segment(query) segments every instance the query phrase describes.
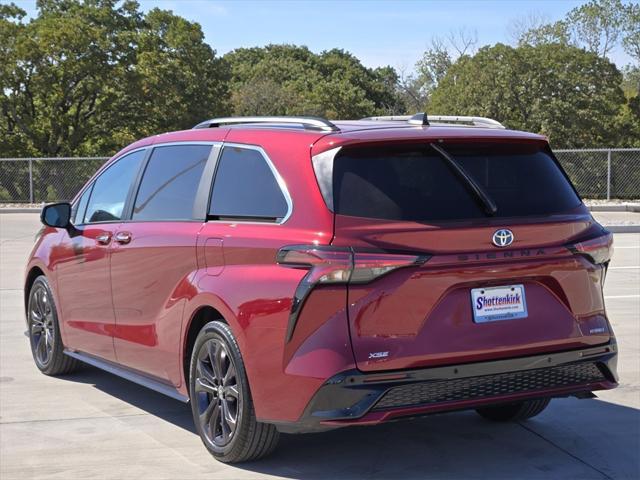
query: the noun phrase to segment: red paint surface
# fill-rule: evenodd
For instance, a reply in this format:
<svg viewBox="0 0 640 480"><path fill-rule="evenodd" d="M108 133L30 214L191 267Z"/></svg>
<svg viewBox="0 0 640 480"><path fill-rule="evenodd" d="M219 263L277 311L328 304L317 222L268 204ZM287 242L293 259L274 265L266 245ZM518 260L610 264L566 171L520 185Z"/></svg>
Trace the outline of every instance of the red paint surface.
<svg viewBox="0 0 640 480"><path fill-rule="evenodd" d="M323 382L338 372L355 368L371 371L432 366L554 351L605 343L611 332L589 333L607 324L601 289L602 269L571 253L564 246L596 226L584 205L564 215L508 222L504 219L429 225L336 217L325 207L311 164L311 155L341 145L364 142L452 140L545 142L542 136L500 130L406 127L362 130L362 124L341 124L343 133L335 134L297 130L258 128L217 128L176 132L142 140L120 152L157 142L222 141L262 146L277 167L294 201L293 213L284 225L221 221L197 222L129 222L83 227L73 234L48 227L34 248L27 270L37 267L52 279L65 346L118 362L175 385L185 395L187 391L183 377L186 337L193 318L201 307L214 307L231 327L241 349L258 418L277 421L296 421ZM409 250L432 256L423 266L401 269L366 285L316 287L304 305L291 342L284 342L294 292L307 270L277 265L276 252L284 246L297 244L346 246ZM469 295L470 287L524 283L530 317L486 324L473 324ZM506 253L491 246L491 235L499 225L513 229L517 241ZM105 232L130 231L131 243L98 246L94 237ZM359 423L372 423L407 414L424 412L424 408L369 414ZM368 361L369 352L390 351L389 356L379 361Z"/></svg>

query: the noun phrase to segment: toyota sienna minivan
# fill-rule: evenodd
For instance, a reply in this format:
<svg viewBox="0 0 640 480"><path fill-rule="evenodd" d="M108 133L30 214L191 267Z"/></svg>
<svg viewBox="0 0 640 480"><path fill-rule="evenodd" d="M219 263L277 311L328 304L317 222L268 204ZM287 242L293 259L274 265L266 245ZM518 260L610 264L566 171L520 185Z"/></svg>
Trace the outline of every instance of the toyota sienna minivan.
<svg viewBox="0 0 640 480"><path fill-rule="evenodd" d="M280 433L312 432L354 425L366 425L446 411L472 409L492 421L521 421L540 413L554 397L589 398L593 391L616 387L616 344L601 293L612 250L612 235L593 219L542 136L506 129L494 120L475 117L437 117L418 114L411 117L380 117L336 122L310 117L213 118L189 130L148 137L127 147L105 164L71 202L44 206L41 218L45 225L29 259L24 286L28 331L35 364L46 375L69 374L83 361L190 404L197 431L212 456L226 463L258 459L274 450Z"/></svg>

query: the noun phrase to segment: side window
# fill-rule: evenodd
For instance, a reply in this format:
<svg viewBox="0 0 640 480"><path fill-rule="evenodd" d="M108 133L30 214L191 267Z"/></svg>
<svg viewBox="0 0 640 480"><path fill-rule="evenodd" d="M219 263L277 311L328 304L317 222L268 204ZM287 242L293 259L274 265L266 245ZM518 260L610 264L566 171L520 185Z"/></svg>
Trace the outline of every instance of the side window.
<svg viewBox="0 0 640 480"><path fill-rule="evenodd" d="M193 218L193 205L203 171L212 147L208 145L179 145L155 148L147 165L137 194L132 217L133 220L188 220Z"/></svg>
<svg viewBox="0 0 640 480"><path fill-rule="evenodd" d="M276 221L285 217L288 210L288 206L282 191L273 173L266 160L260 152L256 150L236 147L224 147L217 170L212 195L209 214L214 217L221 218L237 218L260 219Z"/></svg>
<svg viewBox="0 0 640 480"><path fill-rule="evenodd" d="M137 173L140 163L145 155L145 150L140 150L124 156L119 159L99 176L94 183L92 191L84 217L84 223L108 222L121 220L124 207L130 187Z"/></svg>
<svg viewBox="0 0 640 480"><path fill-rule="evenodd" d="M93 184L86 188L78 201L72 206L71 219L72 224L80 224L83 220L86 209L91 192L93 188Z"/></svg>

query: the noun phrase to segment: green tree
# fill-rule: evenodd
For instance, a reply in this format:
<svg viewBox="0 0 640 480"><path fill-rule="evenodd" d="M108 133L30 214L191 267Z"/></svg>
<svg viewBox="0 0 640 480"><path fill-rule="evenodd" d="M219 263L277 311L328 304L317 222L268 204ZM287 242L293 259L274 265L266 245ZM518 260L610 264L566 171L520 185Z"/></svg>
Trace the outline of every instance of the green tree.
<svg viewBox="0 0 640 480"><path fill-rule="evenodd" d="M444 78L448 70L453 63L453 59L452 54L441 39L433 38L430 46L424 53L422 57L416 64L416 76L415 80L419 86L419 90L428 105L428 100L440 81Z"/></svg>
<svg viewBox="0 0 640 480"><path fill-rule="evenodd" d="M204 35L199 24L190 22L165 10L153 9L143 18L143 26L139 34L134 66L136 77L135 89L127 93L137 110L140 121L138 128L141 134L150 134L172 130L189 128L207 118L227 113L228 106L227 102L229 70L225 62L215 56L215 52L204 40Z"/></svg>
<svg viewBox="0 0 640 480"><path fill-rule="evenodd" d="M37 0L38 16L25 22L25 12L12 5L2 6L0 17L0 135L13 140L2 143L1 155L33 155L50 156L110 154L134 139L162 131L189 128L207 116L226 112L226 91L227 68L206 43L199 25L185 20L167 11L155 9L144 15L140 12L138 3L132 0Z"/></svg>
<svg viewBox="0 0 640 480"><path fill-rule="evenodd" d="M136 139L163 131L189 128L206 117L226 113L228 67L205 42L200 26L157 8L143 16L136 1L128 0L37 0L38 15L29 21L25 21L25 12L14 5L0 5L0 137L0 156L92 156L109 155ZM34 164L35 201L64 199L79 186L78 179L86 179L97 166L86 162L55 162L42 169L39 163ZM25 193L26 163L14 164L4 162L0 178L0 200L29 198Z"/></svg>
<svg viewBox="0 0 640 480"><path fill-rule="evenodd" d="M477 42L477 32L468 30L464 27L457 30L451 30L446 38L438 37L432 37L430 45L416 64L414 74L404 75L399 81L397 87L402 98L410 113L414 113L424 110L425 105L428 109L430 96L440 81L446 74L454 59L472 54Z"/></svg>
<svg viewBox="0 0 640 480"><path fill-rule="evenodd" d="M565 21L561 20L553 23L543 23L526 29L519 33L518 39L518 45L530 45L534 46L542 44L562 44L566 45L571 43L570 39L569 24Z"/></svg>
<svg viewBox="0 0 640 480"><path fill-rule="evenodd" d="M633 57L637 65L640 64L640 3L635 4L630 4L626 6L623 27L623 38L622 43L625 50L631 57Z"/></svg>
<svg viewBox="0 0 640 480"><path fill-rule="evenodd" d="M622 134L613 124L626 100L620 86L623 76L612 63L594 54L572 46L556 44L528 45L515 48L500 44L491 47L482 47L474 57L462 57L448 69L446 76L440 81L432 96L430 113L437 114L471 115L486 116L498 119L510 128L537 132L547 135L554 146L578 148L617 145Z"/></svg>
<svg viewBox="0 0 640 480"><path fill-rule="evenodd" d="M567 15L566 22L573 37L577 44L592 52L604 57L608 55L618 42L625 23L627 9L620 0L591 0L591 1L572 10Z"/></svg>
<svg viewBox="0 0 640 480"><path fill-rule="evenodd" d="M573 9L562 20L552 23L537 15L532 14L515 21L512 26L515 30L518 46L531 45L556 44L571 45L582 48L605 58L617 46L621 44L625 51L632 57L634 63L623 68L623 80L621 85L627 101L621 108L616 117L611 119L606 128L622 133L619 139L620 145L636 146L640 144L640 117L637 106L640 100L640 4L635 2L624 2L620 0L592 0Z"/></svg>
<svg viewBox="0 0 640 480"><path fill-rule="evenodd" d="M515 21L512 27L516 30L515 35L518 45L561 44L569 44L585 49L605 58L621 40L624 47L631 56L635 56L637 61L640 56L640 4L634 3L624 3L620 0L592 0L573 9L561 20L554 22L549 22L534 14Z"/></svg>
<svg viewBox="0 0 640 480"><path fill-rule="evenodd" d="M0 60L3 70L0 82L0 106L2 113L0 124L0 135L14 135L17 139L9 148L19 147L19 154L28 153L49 156L57 156L84 153L83 144L87 139L103 136L102 129L105 123L112 123L117 116L126 117L130 110L123 101L122 88L126 88L131 75L130 67L135 55L132 40L141 19L134 2L126 1L118 6L116 0L92 0L83 4L72 0L38 0L39 15L27 23L23 22L24 12L14 8L0 20L0 44L4 46Z"/></svg>
<svg viewBox="0 0 640 480"><path fill-rule="evenodd" d="M263 48L244 48L235 50L225 55L224 59L231 67L230 89L233 113L239 115L317 115L332 118L355 118L371 115L392 113L403 108L395 89L397 74L391 68L371 69L364 67L358 59L349 53L336 48L316 55L306 47L290 45L269 45Z"/></svg>

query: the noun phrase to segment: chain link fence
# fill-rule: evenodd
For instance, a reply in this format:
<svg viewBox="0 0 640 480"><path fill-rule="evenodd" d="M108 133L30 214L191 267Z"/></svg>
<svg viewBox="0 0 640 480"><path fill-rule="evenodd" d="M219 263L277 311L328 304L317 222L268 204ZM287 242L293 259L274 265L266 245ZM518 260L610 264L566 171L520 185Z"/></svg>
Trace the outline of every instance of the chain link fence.
<svg viewBox="0 0 640 480"><path fill-rule="evenodd" d="M581 150L554 150L555 154L583 198L590 199L608 199L635 200L640 199L640 149L583 149Z"/></svg>
<svg viewBox="0 0 640 480"><path fill-rule="evenodd" d="M38 203L70 200L108 157L72 157L68 158L0 158L0 203ZM583 198L590 199L609 199L632 200L640 199L640 149L591 149L589 150L555 150L556 155Z"/></svg>
<svg viewBox="0 0 640 480"><path fill-rule="evenodd" d="M66 201L72 199L79 190L101 165L106 161L109 157L58 157L54 158L0 158L0 203L44 203L59 201Z"/></svg>

